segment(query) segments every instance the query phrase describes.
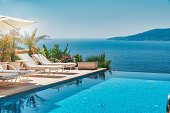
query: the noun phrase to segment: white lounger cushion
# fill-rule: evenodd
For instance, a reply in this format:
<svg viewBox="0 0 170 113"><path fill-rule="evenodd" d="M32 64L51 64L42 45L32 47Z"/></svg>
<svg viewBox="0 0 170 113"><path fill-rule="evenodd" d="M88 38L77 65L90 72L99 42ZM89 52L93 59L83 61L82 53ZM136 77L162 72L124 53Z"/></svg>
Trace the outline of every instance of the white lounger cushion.
<svg viewBox="0 0 170 113"><path fill-rule="evenodd" d="M75 67L76 63L48 63L45 65L74 65Z"/></svg>
<svg viewBox="0 0 170 113"><path fill-rule="evenodd" d="M3 66L1 64L0 67L0 73L13 73L26 74L34 72L34 70L4 70ZM7 63L7 65L8 65L8 64Z"/></svg>
<svg viewBox="0 0 170 113"><path fill-rule="evenodd" d="M4 71L3 67L2 66L1 64L0 66L0 71Z"/></svg>
<svg viewBox="0 0 170 113"><path fill-rule="evenodd" d="M35 60L38 61L44 65L62 65L66 67L69 66L74 66L77 64L75 63L53 63L48 60L48 59L41 54L34 54L32 55Z"/></svg>
<svg viewBox="0 0 170 113"><path fill-rule="evenodd" d="M28 54L19 54L17 55L20 59L25 60L25 64L29 67L36 67L37 65L33 60Z"/></svg>
<svg viewBox="0 0 170 113"><path fill-rule="evenodd" d="M40 62L44 65L48 64L52 64L52 62L47 59L47 58L40 54L33 54L32 56L35 60Z"/></svg>
<svg viewBox="0 0 170 113"><path fill-rule="evenodd" d="M12 79L19 76L17 73L0 73L0 78L1 80L8 79Z"/></svg>
<svg viewBox="0 0 170 113"><path fill-rule="evenodd" d="M34 72L34 70L2 70L4 71L0 71L0 73L13 73L26 74Z"/></svg>
<svg viewBox="0 0 170 113"><path fill-rule="evenodd" d="M22 60L26 60L25 64L29 67L32 68L40 68L49 69L53 68L51 69L58 68L62 68L61 64L60 66L56 66L44 65L38 65L34 62L36 61L33 61L31 57L27 54L18 54L18 57L22 59Z"/></svg>
<svg viewBox="0 0 170 113"><path fill-rule="evenodd" d="M44 65L38 65L36 66L32 66L32 68L41 68L48 69L61 68L63 66L56 66Z"/></svg>

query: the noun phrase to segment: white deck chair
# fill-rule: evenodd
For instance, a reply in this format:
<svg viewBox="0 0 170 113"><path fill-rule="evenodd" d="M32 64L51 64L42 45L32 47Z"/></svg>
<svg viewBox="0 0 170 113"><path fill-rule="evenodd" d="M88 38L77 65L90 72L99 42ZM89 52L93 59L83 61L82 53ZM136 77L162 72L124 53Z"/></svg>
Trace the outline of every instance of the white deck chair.
<svg viewBox="0 0 170 113"><path fill-rule="evenodd" d="M0 73L0 79L4 85L10 85L15 82L16 82L16 81L19 76L19 74L17 73Z"/></svg>
<svg viewBox="0 0 170 113"><path fill-rule="evenodd" d="M26 65L27 69L31 70L29 69L33 70L31 69L36 70L38 69L41 73L42 76L42 72L46 72L47 68L49 70L48 75L50 74L53 69L56 73L57 73L59 69L62 69L64 67L60 65L56 66L44 65L37 65L35 61L27 54L17 54L17 56L21 59L25 61L24 64Z"/></svg>
<svg viewBox="0 0 170 113"><path fill-rule="evenodd" d="M43 65L61 65L65 68L70 68L71 71L71 67L72 68L76 66L76 63L60 63L62 62L57 63L53 63L50 61L45 57L41 54L33 54L32 56L35 61L38 62L39 62Z"/></svg>
<svg viewBox="0 0 170 113"><path fill-rule="evenodd" d="M14 66L7 64L2 64L4 65L0 65L0 73L17 73L21 76L18 77L21 79L20 77L23 76L27 76L27 80L28 79L28 75L34 72L34 70L17 70ZM11 68L14 70L7 70L2 67L7 66L13 67Z"/></svg>

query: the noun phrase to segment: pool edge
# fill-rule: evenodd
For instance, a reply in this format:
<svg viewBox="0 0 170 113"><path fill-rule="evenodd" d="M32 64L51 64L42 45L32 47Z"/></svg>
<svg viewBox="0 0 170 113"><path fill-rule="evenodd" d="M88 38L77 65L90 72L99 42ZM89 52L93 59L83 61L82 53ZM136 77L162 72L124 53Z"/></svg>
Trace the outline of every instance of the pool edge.
<svg viewBox="0 0 170 113"><path fill-rule="evenodd" d="M47 84L48 85L43 85L32 88L27 89L23 91L21 91L11 94L1 97L0 96L0 101L5 99L12 98L14 96L25 95L29 94L33 92L37 92L40 91L53 87L64 84L70 82L71 82L78 79L84 78L97 74L104 72L108 71L107 70L106 68L100 68L99 70L95 70L92 72L85 74L70 78L68 78L68 79L53 83Z"/></svg>

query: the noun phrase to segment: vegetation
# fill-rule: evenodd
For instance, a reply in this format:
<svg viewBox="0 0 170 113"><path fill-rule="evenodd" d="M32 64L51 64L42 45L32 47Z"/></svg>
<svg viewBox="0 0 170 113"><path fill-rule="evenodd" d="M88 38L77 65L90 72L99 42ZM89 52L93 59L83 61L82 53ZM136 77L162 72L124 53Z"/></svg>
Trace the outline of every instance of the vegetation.
<svg viewBox="0 0 170 113"><path fill-rule="evenodd" d="M20 43L22 43L28 47L29 51L29 55L32 55L34 53L39 53L40 49L39 47L36 47L36 43L40 41L39 40L43 39L44 38L48 36L44 35L36 38L37 37L35 37L37 29L36 28L30 37L28 33L27 32L24 38L20 34L17 30L13 30L9 32L11 33L5 34L1 34L0 37L0 60L1 62L8 61L12 61L12 62L16 60L14 59L18 59L15 54L15 51L16 53L17 49L21 49L22 48L17 45Z"/></svg>
<svg viewBox="0 0 170 113"><path fill-rule="evenodd" d="M42 39L49 36L45 35L43 35L39 37L36 38L36 34L37 30L36 28L33 33L30 35L27 33L26 32L24 37L20 35L18 31L12 31L8 34L1 34L0 37L0 62L9 61L15 61L15 59L19 59L15 56L16 49L19 48L18 45L19 43L23 43L24 45L28 47L29 51L29 53L27 53L31 56L33 53L37 54L40 52L40 48L35 46L37 45L36 44ZM49 59L53 58L63 63L68 62L83 62L82 55L78 54L77 54L72 57L70 55L70 51L68 51L68 43L66 46L64 50L62 50L60 49L58 44L55 44L53 49L47 50L46 46L44 45L43 44L42 55ZM85 61L90 62L98 62L98 67L107 68L109 69L110 63L112 62L112 58L111 60L106 60L105 55L105 53L104 53L97 56L90 56L85 59Z"/></svg>
<svg viewBox="0 0 170 113"><path fill-rule="evenodd" d="M10 36L10 44L11 42L10 46L11 44L10 48L12 49L10 49L11 55L10 53L11 59L11 61L14 62L15 60L15 50L17 49L18 45L21 41L20 37L19 36L19 32L15 30L11 30L13 31L10 31L9 38Z"/></svg>
<svg viewBox="0 0 170 113"><path fill-rule="evenodd" d="M64 50L63 52L59 47L60 46L56 44L53 49L47 50L48 49L44 46L46 45L43 45L42 55L49 59L51 58L55 58L56 59L63 63L70 62L83 62L82 55L78 54L77 54L72 57L68 54L70 54L70 51L68 51L68 44L67 44L65 49ZM110 64L112 61L112 59L108 60L106 60L105 55L105 53L102 54L98 55L100 56L91 56L86 58L85 61L90 62L98 62L98 67L104 68L108 68L108 69L110 68Z"/></svg>
<svg viewBox="0 0 170 113"><path fill-rule="evenodd" d="M69 55L68 57L66 56L62 56L61 60L59 61L62 63L73 62L73 58Z"/></svg>
<svg viewBox="0 0 170 113"><path fill-rule="evenodd" d="M98 55L100 56L90 56L85 59L86 62L98 62L98 67L110 69L110 64L112 61L112 59L111 59L107 61L105 57L105 53L102 54Z"/></svg>
<svg viewBox="0 0 170 113"><path fill-rule="evenodd" d="M48 59L50 58L49 52L44 44L43 43L42 55Z"/></svg>
<svg viewBox="0 0 170 113"><path fill-rule="evenodd" d="M68 43L66 46L63 52L59 47L59 45L55 44L54 46L55 47L46 52L49 54L49 58L54 58L60 60L62 60L60 59L64 56L65 57L69 57L70 51L68 51Z"/></svg>
<svg viewBox="0 0 170 113"><path fill-rule="evenodd" d="M45 35L44 35L37 37L36 36L37 29L36 28L30 36L28 33L27 34L26 32L24 37L22 36L21 35L22 41L22 43L26 46L28 47L29 51L29 53L28 53L30 56L34 53L39 53L39 50L41 49L37 48L36 49L36 44L42 39L49 36Z"/></svg>
<svg viewBox="0 0 170 113"><path fill-rule="evenodd" d="M0 42L0 62L2 62L10 60L10 53L11 55L10 48L10 42L9 38L10 40L9 35L5 34L6 35L1 35Z"/></svg>
<svg viewBox="0 0 170 113"><path fill-rule="evenodd" d="M14 31L12 31L8 34L1 34L0 39L0 60L1 62L6 61L15 61L15 49L17 48L20 41L19 35L18 31L12 30Z"/></svg>
<svg viewBox="0 0 170 113"><path fill-rule="evenodd" d="M74 60L78 66L78 62L83 62L82 57L82 55L77 54L73 56Z"/></svg>

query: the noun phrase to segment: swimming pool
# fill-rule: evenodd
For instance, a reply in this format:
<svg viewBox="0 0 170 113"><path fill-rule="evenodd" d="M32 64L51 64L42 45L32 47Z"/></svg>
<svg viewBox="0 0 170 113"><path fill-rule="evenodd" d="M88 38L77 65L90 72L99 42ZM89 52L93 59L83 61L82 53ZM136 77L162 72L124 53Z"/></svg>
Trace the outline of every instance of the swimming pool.
<svg viewBox="0 0 170 113"><path fill-rule="evenodd" d="M166 110L167 97L170 92L170 75L168 74L138 73L140 72L121 72L117 71L112 73L108 72L102 73L85 78L70 82L63 85L57 86L40 91L34 93L34 91L20 95L16 95L11 97L7 99L0 99L0 113L36 113L88 113L123 113L127 112L131 113L135 112L136 113L140 112L141 113L147 113L151 112L154 113L158 113L165 112Z"/></svg>

